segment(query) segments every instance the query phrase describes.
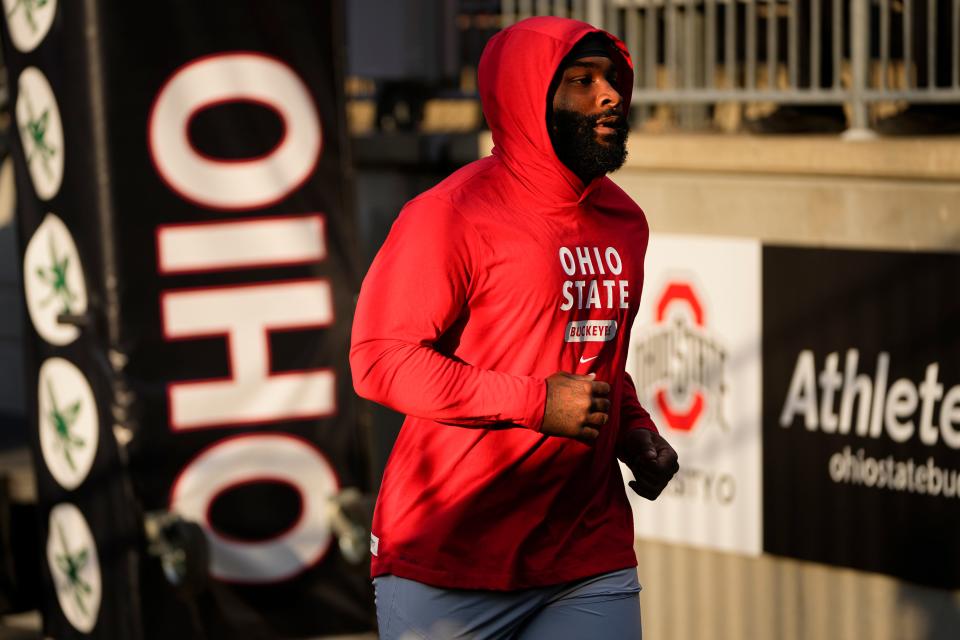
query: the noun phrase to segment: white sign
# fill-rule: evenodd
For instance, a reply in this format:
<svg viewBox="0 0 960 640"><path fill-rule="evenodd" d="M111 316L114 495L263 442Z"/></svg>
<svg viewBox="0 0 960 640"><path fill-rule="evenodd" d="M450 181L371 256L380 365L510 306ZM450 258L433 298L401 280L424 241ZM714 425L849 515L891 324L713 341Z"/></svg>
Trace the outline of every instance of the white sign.
<svg viewBox="0 0 960 640"><path fill-rule="evenodd" d="M761 245L753 240L653 234L646 257L644 292L632 333L627 368L635 383L642 405L650 412L661 433L679 453L680 471L654 504L628 491L633 506L637 536L752 555L761 554ZM632 479L632 474L623 466L625 478Z"/></svg>
<svg viewBox="0 0 960 640"><path fill-rule="evenodd" d="M30 239L24 254L23 277L27 310L35 330L46 342L58 346L64 346L74 341L80 334L76 326L59 322L58 317L63 314L83 315L87 309L87 293L79 253L72 237L64 223L55 215L49 213Z"/></svg>
<svg viewBox="0 0 960 640"><path fill-rule="evenodd" d="M33 66L22 70L18 82L18 94L15 111L17 123L27 166L37 195L44 200L50 200L57 194L62 183L64 168L64 137L57 102L49 83L43 73Z"/></svg>
<svg viewBox="0 0 960 640"><path fill-rule="evenodd" d="M68 503L61 503L51 509L46 553L50 571L56 590L59 604L67 620L80 632L91 633L97 621L102 595L101 573L96 546L87 522L77 507Z"/></svg>
<svg viewBox="0 0 960 640"><path fill-rule="evenodd" d="M44 39L48 33L56 15L57 5L57 0L3 0L3 5L11 41L19 51L26 53L36 48Z"/></svg>
<svg viewBox="0 0 960 640"><path fill-rule="evenodd" d="M39 437L43 459L52 476L64 489L71 490L79 486L87 476L92 465L98 448L99 424L96 405L93 392L82 372L70 362L61 358L50 358L41 365L38 378Z"/></svg>

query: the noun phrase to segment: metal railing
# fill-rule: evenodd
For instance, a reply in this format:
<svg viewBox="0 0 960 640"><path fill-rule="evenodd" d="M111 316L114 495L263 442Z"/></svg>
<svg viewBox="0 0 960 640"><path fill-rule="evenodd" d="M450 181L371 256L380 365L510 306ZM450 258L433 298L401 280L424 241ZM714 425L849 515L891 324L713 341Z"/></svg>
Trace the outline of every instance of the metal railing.
<svg viewBox="0 0 960 640"><path fill-rule="evenodd" d="M532 15L555 15L579 18L614 33L628 45L636 69L633 102L640 105L769 102L781 104L848 104L851 133L868 129L868 104L903 100L909 103L960 103L960 0L503 0L501 7L504 26Z"/></svg>

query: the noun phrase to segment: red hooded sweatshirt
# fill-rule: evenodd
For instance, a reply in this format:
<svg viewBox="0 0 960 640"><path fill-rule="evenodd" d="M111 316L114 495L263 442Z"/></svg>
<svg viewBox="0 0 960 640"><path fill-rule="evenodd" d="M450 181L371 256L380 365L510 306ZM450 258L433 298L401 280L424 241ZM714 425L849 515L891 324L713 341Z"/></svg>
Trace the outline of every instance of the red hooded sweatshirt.
<svg viewBox="0 0 960 640"><path fill-rule="evenodd" d="M648 227L642 210L606 176L585 185L555 155L546 126L549 84L563 58L582 37L597 30L584 22L555 18L533 18L501 31L487 44L479 66L479 90L495 146L493 155L468 165L405 205L363 282L353 326L351 360L354 385L359 394L408 415L386 466L373 521L372 575L392 574L439 587L504 590L551 585L636 565L631 511L616 458L618 441L628 429L655 429L624 369L631 326L640 300ZM612 385L610 419L593 445L540 433L545 405L545 379L556 371L590 374ZM634 76L624 45L610 36L618 51L620 94L629 101Z"/></svg>

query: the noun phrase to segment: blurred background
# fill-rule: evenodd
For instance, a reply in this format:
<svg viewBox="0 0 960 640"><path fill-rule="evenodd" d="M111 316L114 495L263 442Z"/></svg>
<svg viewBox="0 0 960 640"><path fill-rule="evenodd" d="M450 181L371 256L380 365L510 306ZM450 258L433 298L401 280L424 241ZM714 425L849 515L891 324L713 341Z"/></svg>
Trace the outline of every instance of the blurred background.
<svg viewBox="0 0 960 640"><path fill-rule="evenodd" d="M492 149L476 89L476 66L486 41L499 30L530 15L583 19L620 37L631 51L635 73L628 164L611 177L645 210L651 229L642 306L633 332L628 370L661 430L679 452L682 471L656 504L634 502L644 627L647 638L811 638L943 639L960 637L960 127L960 0L356 0L341 3L173 2L149 9L108 1L4 0L4 80L0 88L0 587L1 637L376 637L365 540L378 480L403 417L354 397L345 358L358 284L404 202Z"/></svg>

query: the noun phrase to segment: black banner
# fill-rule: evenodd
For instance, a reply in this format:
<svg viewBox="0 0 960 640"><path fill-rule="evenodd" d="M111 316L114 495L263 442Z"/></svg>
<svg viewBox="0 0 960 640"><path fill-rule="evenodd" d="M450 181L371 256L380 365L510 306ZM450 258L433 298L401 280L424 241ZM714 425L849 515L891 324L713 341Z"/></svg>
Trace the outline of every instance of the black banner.
<svg viewBox="0 0 960 640"><path fill-rule="evenodd" d="M8 11L8 23L50 29L46 40L28 54L8 46L9 69L32 100L16 110L24 147L18 158L18 191L39 197L20 203L25 279L37 281L38 307L58 306L79 328L53 322L51 332L78 334L62 344L38 341L37 369L53 354L68 362L52 372L68 379L78 371L91 382L89 396L99 407L99 448L90 478L69 493L97 541L101 525L123 540L97 546L103 575L103 601L92 631L106 637L294 638L373 629L372 597L365 564L364 505L369 476L347 361L350 322L357 283L345 150L340 3L187 0L147 5L121 2L19 3ZM141 536L143 517L170 511L202 526L209 544L210 582L173 589ZM39 412L59 415L59 451L79 449L80 391L50 391L40 384ZM57 560L67 573L90 558L57 533ZM26 67L38 66L56 96L63 132L55 126L44 88ZM72 630L47 611L50 636L71 637ZM64 498L41 492L44 504L59 504ZM63 157L62 186L53 187ZM74 527L76 513L60 515Z"/></svg>
<svg viewBox="0 0 960 640"><path fill-rule="evenodd" d="M764 550L772 553L894 575L918 583L947 588L960 588L960 451L960 255L801 249L767 246L763 254L763 394Z"/></svg>
<svg viewBox="0 0 960 640"><path fill-rule="evenodd" d="M15 163L19 243L26 311L24 352L27 365L24 383L31 428L31 441L37 481L44 630L46 637L140 638L138 558L141 536L136 504L113 429L112 372L107 358L108 326L102 310L107 290L102 238L96 205L109 195L98 179L91 105L96 100L88 79L94 63L84 39L88 19L83 3L4 2L4 56L11 89L13 156Z"/></svg>

